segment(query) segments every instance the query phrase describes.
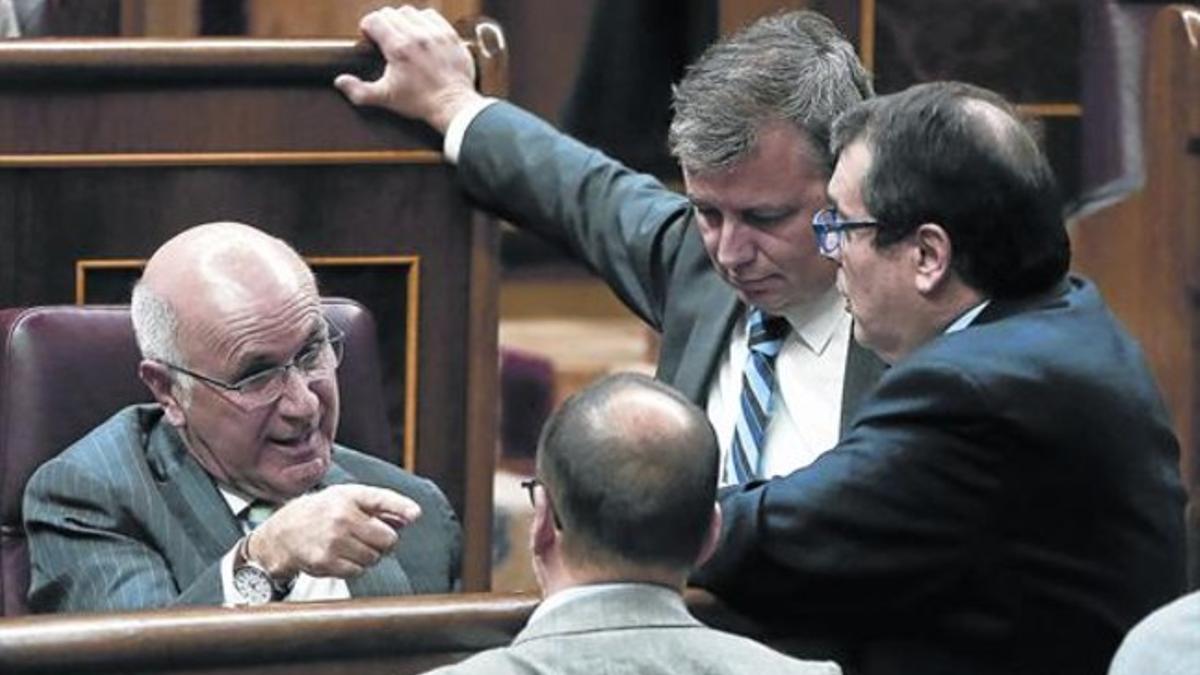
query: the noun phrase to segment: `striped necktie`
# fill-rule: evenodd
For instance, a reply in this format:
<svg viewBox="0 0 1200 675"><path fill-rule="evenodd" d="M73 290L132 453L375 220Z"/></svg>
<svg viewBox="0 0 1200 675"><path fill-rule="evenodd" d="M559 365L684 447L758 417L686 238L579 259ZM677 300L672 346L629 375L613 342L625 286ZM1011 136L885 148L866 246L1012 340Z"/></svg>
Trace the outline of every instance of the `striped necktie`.
<svg viewBox="0 0 1200 675"><path fill-rule="evenodd" d="M760 475L761 454L765 440L765 433L772 409L773 393L775 386L775 360L790 329L785 318L768 315L758 309L751 309L747 323L748 345L748 356L743 375L738 418L729 455L727 474L735 477L738 483L744 483Z"/></svg>

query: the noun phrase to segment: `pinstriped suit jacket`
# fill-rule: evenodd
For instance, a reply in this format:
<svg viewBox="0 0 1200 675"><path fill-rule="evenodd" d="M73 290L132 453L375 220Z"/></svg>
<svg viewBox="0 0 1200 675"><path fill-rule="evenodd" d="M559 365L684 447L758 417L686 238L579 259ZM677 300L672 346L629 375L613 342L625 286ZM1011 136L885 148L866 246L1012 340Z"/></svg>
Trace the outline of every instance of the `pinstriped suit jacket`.
<svg viewBox="0 0 1200 675"><path fill-rule="evenodd" d="M842 671L834 662L799 661L746 638L706 627L689 614L681 598L660 588L638 585L603 590L586 597L574 598L535 617L516 637L511 646L482 652L458 664L433 671L427 675L551 675L592 675L598 673L662 674L701 673L712 675L839 675Z"/></svg>
<svg viewBox="0 0 1200 675"><path fill-rule="evenodd" d="M36 612L120 610L161 607L179 604L219 604L223 602L218 561L240 538L242 530L211 479L188 452L173 427L162 421L162 410L156 405L127 407L39 469L27 484L23 507L31 558L30 606ZM347 581L352 597L447 592L456 585L461 549L460 525L439 488L384 461L335 445L332 465L321 485L348 483L368 484L396 490L420 503L424 515L405 529L397 548L361 577Z"/></svg>
<svg viewBox="0 0 1200 675"><path fill-rule="evenodd" d="M656 377L677 389L703 409L713 378L738 317L746 310L733 289L717 275L698 235L689 201L651 176L634 172L595 149L581 144L513 105L500 101L488 107L473 120L464 138L458 161L460 178L471 196L505 218L556 242L602 277L624 304L662 335ZM851 339L843 382L841 428L846 429L864 396L878 380L884 369L881 360Z"/></svg>

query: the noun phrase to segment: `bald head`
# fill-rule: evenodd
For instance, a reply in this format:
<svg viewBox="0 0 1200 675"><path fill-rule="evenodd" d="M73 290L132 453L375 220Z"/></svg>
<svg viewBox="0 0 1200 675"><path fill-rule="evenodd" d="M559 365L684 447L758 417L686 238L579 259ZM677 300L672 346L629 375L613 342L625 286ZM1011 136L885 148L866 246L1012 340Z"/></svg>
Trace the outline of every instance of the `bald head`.
<svg viewBox="0 0 1200 675"><path fill-rule="evenodd" d="M285 242L248 225L232 222L217 222L195 226L177 235L162 245L149 260L133 294L132 311L135 330L143 357L178 363L184 361L178 342L185 333L207 330L205 325L211 318L240 314L262 303L263 298L273 295L310 301L315 305L319 302L314 277L299 255Z"/></svg>
<svg viewBox="0 0 1200 675"><path fill-rule="evenodd" d="M578 561L686 568L696 560L711 521L717 478L718 453L716 439L702 411L669 387L642 375L622 374L603 379L569 399L548 422L539 448L538 470L562 521L567 555Z"/></svg>

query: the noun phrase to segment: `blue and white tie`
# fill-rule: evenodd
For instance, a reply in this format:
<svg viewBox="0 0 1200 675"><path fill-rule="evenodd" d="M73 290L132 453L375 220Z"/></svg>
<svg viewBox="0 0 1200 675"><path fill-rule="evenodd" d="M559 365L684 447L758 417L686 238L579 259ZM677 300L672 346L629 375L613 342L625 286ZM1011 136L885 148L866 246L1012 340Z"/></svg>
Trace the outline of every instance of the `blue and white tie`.
<svg viewBox="0 0 1200 675"><path fill-rule="evenodd" d="M773 395L775 387L775 360L790 329L785 318L768 315L758 309L752 309L749 315L747 327L749 352L743 375L738 418L735 428L729 456L729 469L727 475L731 476L739 483L744 483L759 476L762 450L765 442L765 434L772 409Z"/></svg>

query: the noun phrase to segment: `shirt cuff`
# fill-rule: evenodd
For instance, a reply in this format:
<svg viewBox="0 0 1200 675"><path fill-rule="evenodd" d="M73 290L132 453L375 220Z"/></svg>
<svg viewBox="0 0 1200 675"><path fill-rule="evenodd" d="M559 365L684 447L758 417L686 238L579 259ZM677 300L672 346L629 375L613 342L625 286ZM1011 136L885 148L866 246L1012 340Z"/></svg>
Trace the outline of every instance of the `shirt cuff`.
<svg viewBox="0 0 1200 675"><path fill-rule="evenodd" d="M233 561L241 541L240 538L238 542L220 561L220 567L221 583L223 599L223 606L230 607L242 606L246 604L246 599L239 594L236 590L233 583Z"/></svg>
<svg viewBox="0 0 1200 675"><path fill-rule="evenodd" d="M485 109L499 100L491 97L483 97L473 101L459 110L451 120L444 136L443 151L445 159L451 164L457 164L462 145L467 130L472 121Z"/></svg>

